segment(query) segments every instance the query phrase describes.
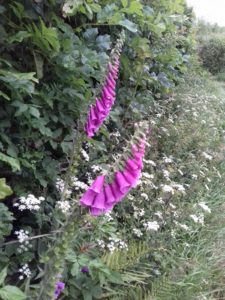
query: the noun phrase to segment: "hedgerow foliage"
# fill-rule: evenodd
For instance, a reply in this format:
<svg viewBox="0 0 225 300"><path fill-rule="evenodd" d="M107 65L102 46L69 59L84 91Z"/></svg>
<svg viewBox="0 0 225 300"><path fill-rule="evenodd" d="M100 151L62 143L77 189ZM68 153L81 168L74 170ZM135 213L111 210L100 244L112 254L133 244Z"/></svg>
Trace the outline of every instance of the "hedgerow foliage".
<svg viewBox="0 0 225 300"><path fill-rule="evenodd" d="M141 271L140 259L152 260L153 268L158 260L148 253L149 244L131 244L128 248L133 258L132 263L127 259L119 268L108 263L107 254L98 247L99 241L112 237L120 247L126 247L121 238L128 233L123 227L124 221L133 229L135 222L129 217L125 218L126 204L116 208L117 218L114 223L102 221L102 217L94 219L80 209L78 200L91 180L97 177L96 165L104 170L116 155L122 152L125 141L134 133L135 123L151 118L172 92L190 66L190 56L193 44L192 31L192 13L187 8L183 0L137 1L107 1L39 0L4 1L0 1L0 120L0 198L4 200L0 207L0 235L1 241L0 264L1 270L8 266L8 278L5 271L0 275L11 284L19 286L26 293L27 297L40 297L36 299L51 299L48 293L54 286L57 276L62 275L66 282L65 299L108 299L114 296L127 297L123 289L117 294L117 284L142 284L149 274ZM108 119L95 138L90 140L85 137L83 128L89 107L103 82L110 52L122 30L125 30L125 42L120 60L120 74L117 82L116 103ZM65 216L57 205L62 198L60 186L64 194L71 181L74 185L67 200L74 209L72 217ZM24 294L17 289L7 288L0 295L4 299L25 299ZM81 267L89 267L89 275L80 272ZM157 144L157 133L153 129L152 134ZM26 206L29 200L34 205Z"/></svg>

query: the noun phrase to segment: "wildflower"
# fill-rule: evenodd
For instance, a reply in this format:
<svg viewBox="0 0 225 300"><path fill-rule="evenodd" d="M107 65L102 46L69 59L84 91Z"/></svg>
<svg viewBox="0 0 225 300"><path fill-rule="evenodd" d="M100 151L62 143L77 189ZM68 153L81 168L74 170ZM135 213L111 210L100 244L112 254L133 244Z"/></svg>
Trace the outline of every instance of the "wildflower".
<svg viewBox="0 0 225 300"><path fill-rule="evenodd" d="M154 221L152 222L149 221L143 224L147 231L152 231L150 230L154 231L157 231L160 227L157 221Z"/></svg>
<svg viewBox="0 0 225 300"><path fill-rule="evenodd" d="M87 266L83 266L81 269L81 272L85 274L88 274L89 272L89 268Z"/></svg>
<svg viewBox="0 0 225 300"><path fill-rule="evenodd" d="M167 185L163 185L162 187L162 191L165 193L171 193L173 195L174 194L174 190L172 186Z"/></svg>
<svg viewBox="0 0 225 300"><path fill-rule="evenodd" d="M181 228L185 230L186 231L190 230L189 229L189 227L185 224L178 223L177 225Z"/></svg>
<svg viewBox="0 0 225 300"><path fill-rule="evenodd" d="M32 211L36 211L40 210L40 206L41 204L45 199L45 198L41 196L42 197L36 197L32 194L28 194L28 196L22 196L17 200L19 201L12 206L19 208L18 209L21 211L28 210Z"/></svg>
<svg viewBox="0 0 225 300"><path fill-rule="evenodd" d="M137 237L141 237L143 234L140 229L135 228L133 229L134 235L136 235Z"/></svg>
<svg viewBox="0 0 225 300"><path fill-rule="evenodd" d="M28 264L24 264L18 271L22 274L19 276L19 280L23 280L26 276L27 278L31 277L31 272L29 267Z"/></svg>
<svg viewBox="0 0 225 300"><path fill-rule="evenodd" d="M148 200L149 199L147 194L145 193L141 193L140 196L144 198L146 200Z"/></svg>
<svg viewBox="0 0 225 300"><path fill-rule="evenodd" d="M125 162L123 171L118 171L114 173L113 180L111 183L106 183L106 175L101 175L97 177L90 187L84 194L80 200L81 205L89 207L92 215L96 216L100 214L104 213L112 209L114 205L121 201L127 194L131 189L137 185L137 183L141 176L141 171L143 167L143 163L142 160L144 156L145 150L145 142L146 136L138 139L138 143L131 146L131 155Z"/></svg>
<svg viewBox="0 0 225 300"><path fill-rule="evenodd" d="M197 204L205 211L209 213L211 213L211 209L207 206L205 202L201 202Z"/></svg>
<svg viewBox="0 0 225 300"><path fill-rule="evenodd" d="M68 215L69 211L70 213L71 207L69 201L65 200L60 200L62 201L57 201L56 205L57 207L63 214Z"/></svg>
<svg viewBox="0 0 225 300"><path fill-rule="evenodd" d="M88 162L89 160L89 156L87 152L83 149L81 149L81 153L83 157L85 160L86 161Z"/></svg>
<svg viewBox="0 0 225 300"><path fill-rule="evenodd" d="M202 152L202 156L207 160L209 160L209 161L213 159L213 157L205 152Z"/></svg>
<svg viewBox="0 0 225 300"><path fill-rule="evenodd" d="M203 225L204 223L204 215L202 214L196 215L192 214L191 216L190 214L190 217L195 223L199 223Z"/></svg>
<svg viewBox="0 0 225 300"><path fill-rule="evenodd" d="M62 291L62 289L63 291L65 287L65 283L60 281L58 282L57 282L55 286L55 290L54 295L55 299L59 299L58 298L60 295Z"/></svg>
<svg viewBox="0 0 225 300"><path fill-rule="evenodd" d="M108 72L102 89L100 98L96 98L95 104L91 106L89 111L88 118L85 125L85 130L86 134L89 138L93 137L110 112L111 108L115 101L116 92L115 91L116 85L116 81L118 77L119 68L120 62L119 64L119 59L123 42L124 36L125 35L121 35L121 38L117 42L116 49L112 51L112 57L111 61L108 65Z"/></svg>

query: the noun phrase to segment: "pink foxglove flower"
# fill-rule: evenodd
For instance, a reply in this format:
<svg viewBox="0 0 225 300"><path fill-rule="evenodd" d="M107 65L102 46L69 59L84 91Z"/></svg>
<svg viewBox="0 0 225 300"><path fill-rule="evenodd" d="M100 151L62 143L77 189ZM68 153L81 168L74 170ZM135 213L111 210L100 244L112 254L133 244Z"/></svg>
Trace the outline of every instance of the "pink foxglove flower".
<svg viewBox="0 0 225 300"><path fill-rule="evenodd" d="M119 59L123 42L124 36L120 36L122 37L119 39L115 48L112 52L113 53L111 62L108 65L107 70L107 74L104 85L103 84L102 90L100 94L100 98L96 98L95 104L91 106L89 112L87 120L85 126L85 132L88 137L91 138L93 137L109 114L112 107L115 101L116 93L115 88L116 90L116 81L118 77L119 69Z"/></svg>
<svg viewBox="0 0 225 300"><path fill-rule="evenodd" d="M146 143L145 138L139 139L139 144L133 144L131 148L131 157L126 160L123 170L115 172L112 183L106 183L105 176L102 175L97 177L96 179L90 187L85 193L80 200L80 204L89 208L90 212L93 216L97 216L108 211L112 209L114 205L121 201L125 197L129 191L137 185L137 183L141 176L141 172L143 168L143 161L145 150L145 145Z"/></svg>

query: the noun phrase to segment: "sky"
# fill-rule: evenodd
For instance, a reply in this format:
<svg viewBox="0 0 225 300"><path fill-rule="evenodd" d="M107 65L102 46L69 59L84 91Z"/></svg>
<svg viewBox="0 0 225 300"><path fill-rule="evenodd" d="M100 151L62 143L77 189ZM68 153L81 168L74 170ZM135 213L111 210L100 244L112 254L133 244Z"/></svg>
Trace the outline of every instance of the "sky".
<svg viewBox="0 0 225 300"><path fill-rule="evenodd" d="M211 23L216 23L221 26L225 26L225 0L186 0L188 4L194 8L195 13L197 17L205 20Z"/></svg>

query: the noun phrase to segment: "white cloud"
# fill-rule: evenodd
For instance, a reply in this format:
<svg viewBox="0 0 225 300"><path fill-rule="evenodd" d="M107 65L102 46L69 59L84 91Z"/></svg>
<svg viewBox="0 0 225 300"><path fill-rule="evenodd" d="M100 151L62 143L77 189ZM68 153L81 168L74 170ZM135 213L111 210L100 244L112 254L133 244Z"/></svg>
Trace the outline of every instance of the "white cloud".
<svg viewBox="0 0 225 300"><path fill-rule="evenodd" d="M187 0L187 3L194 8L194 11L197 17L205 20L211 23L216 23L221 26L225 26L225 0Z"/></svg>

